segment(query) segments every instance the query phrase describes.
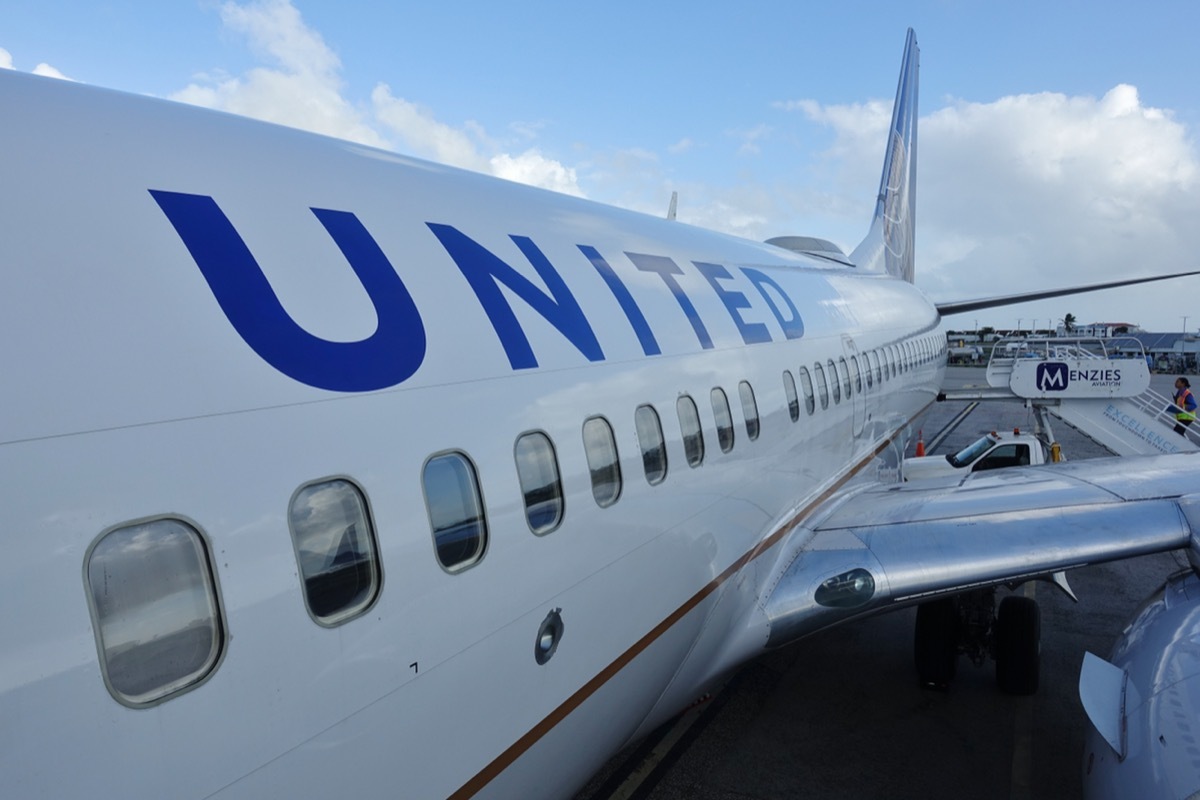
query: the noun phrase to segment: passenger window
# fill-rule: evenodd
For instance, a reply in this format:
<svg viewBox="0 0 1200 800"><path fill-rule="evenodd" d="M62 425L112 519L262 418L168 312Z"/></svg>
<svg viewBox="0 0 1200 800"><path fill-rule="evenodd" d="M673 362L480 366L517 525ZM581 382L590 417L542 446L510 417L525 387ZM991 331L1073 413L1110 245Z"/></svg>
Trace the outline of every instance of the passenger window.
<svg viewBox="0 0 1200 800"><path fill-rule="evenodd" d="M824 370L820 363L814 363L814 373L817 389L820 399L820 404L822 409L828 408L829 402L829 397L827 384Z"/></svg>
<svg viewBox="0 0 1200 800"><path fill-rule="evenodd" d="M590 471L593 495L599 507L607 507L616 502L621 492L622 482L615 439L610 424L603 417L591 417L583 424L583 438L586 456Z"/></svg>
<svg viewBox="0 0 1200 800"><path fill-rule="evenodd" d="M843 392L848 401L851 396L851 384L849 372L845 357L840 357L838 363L838 370L842 380L843 388Z"/></svg>
<svg viewBox="0 0 1200 800"><path fill-rule="evenodd" d="M711 390L711 400L717 432L719 446L722 451L727 453L734 447L734 433L731 413L727 398L722 388L716 387Z"/></svg>
<svg viewBox="0 0 1200 800"><path fill-rule="evenodd" d="M760 421L753 389L747 381L740 381L739 386L739 394L744 414L747 436L752 441L758 438L760 430Z"/></svg>
<svg viewBox="0 0 1200 800"><path fill-rule="evenodd" d="M117 528L103 535L90 549L85 566L88 595L104 682L116 700L128 706L145 706L196 686L214 671L223 649L224 631L208 549L198 530L179 519L164 518Z"/></svg>
<svg viewBox="0 0 1200 800"><path fill-rule="evenodd" d="M853 354L850 359L850 370L853 381L855 393L861 394L863 390L862 377L859 364L858 357Z"/></svg>
<svg viewBox="0 0 1200 800"><path fill-rule="evenodd" d="M801 381L801 387L804 395L806 411L810 416L815 412L815 403L813 385L810 375L806 367L801 366L798 371Z"/></svg>
<svg viewBox="0 0 1200 800"><path fill-rule="evenodd" d="M790 418L794 422L798 421L799 417L799 402L795 382L792 373L788 370L783 371L783 379Z"/></svg>
<svg viewBox="0 0 1200 800"><path fill-rule="evenodd" d="M364 497L354 484L344 479L331 479L302 486L294 495L289 508L289 521L306 604L310 614L319 625L332 626L343 622L367 609L377 597L381 577L373 531Z"/></svg>
<svg viewBox="0 0 1200 800"><path fill-rule="evenodd" d="M487 541L487 527L475 468L464 453L450 452L431 457L426 463L423 472L423 488L438 562L446 572L458 573L478 563L485 553Z"/></svg>
<svg viewBox="0 0 1200 800"><path fill-rule="evenodd" d="M522 434L516 441L514 454L528 525L534 534L543 535L557 528L563 517L564 504L559 469L554 448L548 436L540 431Z"/></svg>
<svg viewBox="0 0 1200 800"><path fill-rule="evenodd" d="M702 430L697 407L691 397L687 395L681 395L677 401L677 414L679 419L682 441L684 446L686 460L690 467L697 467L703 462L704 454L704 446Z"/></svg>
<svg viewBox="0 0 1200 800"><path fill-rule="evenodd" d="M667 472L667 459L664 438L659 417L654 408L649 405L641 405L635 411L635 426L641 452L646 479L652 485L660 483L665 479Z"/></svg>
<svg viewBox="0 0 1200 800"><path fill-rule="evenodd" d="M828 376L832 392L833 400L835 404L840 403L841 399L841 395L839 383L835 365L831 358L827 363Z"/></svg>
<svg viewBox="0 0 1200 800"><path fill-rule="evenodd" d="M880 350L871 350L870 355L874 365L875 370L876 382L882 387L886 373L884 372L883 365L883 361L880 354Z"/></svg>

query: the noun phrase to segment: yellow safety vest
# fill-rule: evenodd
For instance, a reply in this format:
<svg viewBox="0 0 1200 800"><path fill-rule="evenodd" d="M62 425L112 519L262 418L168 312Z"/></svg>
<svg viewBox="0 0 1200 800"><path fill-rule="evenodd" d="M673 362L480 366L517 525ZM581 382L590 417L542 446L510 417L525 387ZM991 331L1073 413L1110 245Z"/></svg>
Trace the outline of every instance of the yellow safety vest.
<svg viewBox="0 0 1200 800"><path fill-rule="evenodd" d="M1177 421L1195 421L1197 414L1193 411L1188 411L1186 407L1187 398L1192 395L1190 390L1185 388L1181 393L1176 396L1175 403L1179 410L1175 415Z"/></svg>

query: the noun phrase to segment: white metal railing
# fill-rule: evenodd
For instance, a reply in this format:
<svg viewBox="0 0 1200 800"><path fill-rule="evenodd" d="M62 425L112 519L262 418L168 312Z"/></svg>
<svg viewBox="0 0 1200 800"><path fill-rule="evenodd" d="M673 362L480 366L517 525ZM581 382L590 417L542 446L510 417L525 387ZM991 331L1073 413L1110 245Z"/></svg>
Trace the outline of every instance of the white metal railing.
<svg viewBox="0 0 1200 800"><path fill-rule="evenodd" d="M1141 342L1134 337L1117 337L1106 339L1091 337L1061 337L1030 339L1007 337L994 342L986 371L988 383L994 387L1008 386L1013 367L1020 359L1031 358L1040 360L1065 359L1107 359L1146 358Z"/></svg>
<svg viewBox="0 0 1200 800"><path fill-rule="evenodd" d="M1174 400L1150 388L1141 394L1128 399L1136 408L1159 423L1174 431L1177 421L1174 415ZM1196 430L1196 422L1192 426L1185 426L1183 437L1200 447L1200 431Z"/></svg>
<svg viewBox="0 0 1200 800"><path fill-rule="evenodd" d="M1145 352L1140 341L1133 337L1117 337L1106 339L1091 337L1061 337L1030 339L1008 337L995 341L991 353L991 361L1012 362L1019 358L1033 357L1045 360L1055 358L1095 358L1104 359L1137 358L1145 359Z"/></svg>

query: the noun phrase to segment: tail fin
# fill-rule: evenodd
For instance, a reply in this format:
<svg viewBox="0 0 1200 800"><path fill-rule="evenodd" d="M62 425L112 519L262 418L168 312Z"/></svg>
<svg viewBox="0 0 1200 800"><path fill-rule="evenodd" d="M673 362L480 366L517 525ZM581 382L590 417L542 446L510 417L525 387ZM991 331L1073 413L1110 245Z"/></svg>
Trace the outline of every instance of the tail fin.
<svg viewBox="0 0 1200 800"><path fill-rule="evenodd" d="M850 260L865 270L884 271L909 282L914 280L914 236L916 187L919 50L914 32L909 28L893 112L879 193L870 231L866 237L851 254Z"/></svg>

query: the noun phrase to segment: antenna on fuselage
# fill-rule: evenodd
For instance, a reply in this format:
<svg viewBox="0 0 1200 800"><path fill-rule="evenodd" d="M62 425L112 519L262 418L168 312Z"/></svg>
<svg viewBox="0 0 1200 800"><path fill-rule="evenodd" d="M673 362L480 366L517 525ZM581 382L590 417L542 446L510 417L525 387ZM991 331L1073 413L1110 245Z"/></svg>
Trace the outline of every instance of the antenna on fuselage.
<svg viewBox="0 0 1200 800"><path fill-rule="evenodd" d="M673 190L671 197L667 217L668 220L672 221L676 220L678 192Z"/></svg>

